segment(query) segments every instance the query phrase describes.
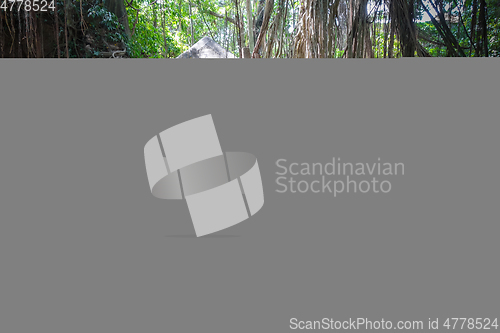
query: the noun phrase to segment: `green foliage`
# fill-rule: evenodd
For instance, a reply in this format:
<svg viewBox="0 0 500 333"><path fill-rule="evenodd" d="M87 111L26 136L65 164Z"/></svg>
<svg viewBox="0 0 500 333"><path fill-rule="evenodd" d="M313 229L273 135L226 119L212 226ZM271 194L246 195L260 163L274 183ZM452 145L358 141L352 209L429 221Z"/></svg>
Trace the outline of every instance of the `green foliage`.
<svg viewBox="0 0 500 333"><path fill-rule="evenodd" d="M100 27L106 30L106 36L113 42L127 42L127 37L124 32L124 27L119 21L115 14L110 12L104 7L98 4L93 4L88 10L88 17L90 18L97 19L98 23Z"/></svg>
<svg viewBox="0 0 500 333"><path fill-rule="evenodd" d="M237 45L235 45L234 24L210 14L215 13L223 17L226 15L231 18L235 18L234 2L230 0L219 2L215 0L191 0L191 16L189 8L189 2L182 0L174 0L153 2L149 0L136 0L131 2L127 9L130 28L133 34L128 46L130 57L148 57L152 58L171 57L176 57L204 36L209 36L233 53L237 53ZM193 27L193 36L191 36L191 20Z"/></svg>
<svg viewBox="0 0 500 333"><path fill-rule="evenodd" d="M61 57L65 56L65 49L64 45L66 38L68 39L68 56L71 58L92 57L99 56L101 51L108 51L109 45L118 45L127 43L127 37L122 26L115 14L108 11L101 0L87 1L76 1L56 0L59 21L59 33L58 37L61 44ZM68 25L65 31L65 23ZM84 27L81 22L85 23Z"/></svg>
<svg viewBox="0 0 500 333"><path fill-rule="evenodd" d="M132 30L133 34L128 45L128 50L131 57L161 58L166 57L175 57L181 53L181 49L178 44L173 38L169 29L165 26L165 37L162 25L162 14L152 8L142 7L138 15L134 9L128 7L129 24Z"/></svg>
<svg viewBox="0 0 500 333"><path fill-rule="evenodd" d="M416 26L421 35L425 35L429 40L436 41L433 43L428 41L420 40L420 41L432 57L442 57L446 56L446 48L442 45L443 43L441 37L436 29L433 24L429 21L425 22L420 22L416 23Z"/></svg>
<svg viewBox="0 0 500 333"><path fill-rule="evenodd" d="M477 56L475 48L478 42L478 27L479 11L476 15L476 28L472 26L472 0L466 0L463 2L459 0L444 0L443 5L445 12L450 13L454 16L455 20L447 23L453 35L457 40L467 56ZM489 47L488 56L500 56L500 25L499 21L500 11L498 0L486 0L487 8L487 36ZM436 44L444 44L443 40L432 23L430 21L417 23L418 28L437 43L422 42L432 56L443 57L449 55L446 46ZM475 39L471 42L472 31L475 28L476 32Z"/></svg>

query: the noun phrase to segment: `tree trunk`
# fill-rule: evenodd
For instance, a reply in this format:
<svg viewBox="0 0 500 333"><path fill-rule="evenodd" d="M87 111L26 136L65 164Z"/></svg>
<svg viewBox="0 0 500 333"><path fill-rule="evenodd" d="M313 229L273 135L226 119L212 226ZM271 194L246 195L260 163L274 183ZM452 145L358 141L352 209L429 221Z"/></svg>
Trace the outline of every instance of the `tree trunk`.
<svg viewBox="0 0 500 333"><path fill-rule="evenodd" d="M71 0L65 0L64 9L64 20L65 24L64 25L65 43L65 50L66 58L69 58L69 52L68 31L67 27L69 22L68 12L69 2Z"/></svg>
<svg viewBox="0 0 500 333"><path fill-rule="evenodd" d="M476 32L477 12L477 0L473 0L472 6L472 10L471 29L471 42L473 43L470 48L475 50L474 55L478 57L478 52L476 38Z"/></svg>
<svg viewBox="0 0 500 333"><path fill-rule="evenodd" d="M266 0L266 3L264 11L264 15L262 24L253 52L253 57L256 58L258 54L261 45L268 28L271 12L274 6L274 0Z"/></svg>
<svg viewBox="0 0 500 333"><path fill-rule="evenodd" d="M394 23L391 17L390 24L390 36L388 54L388 58L394 58L394 33L395 35Z"/></svg>
<svg viewBox="0 0 500 333"><path fill-rule="evenodd" d="M384 18L383 22L384 32L383 51L383 58L386 58L387 56L387 41L389 29L389 23L387 19L385 8L385 2L384 4Z"/></svg>
<svg viewBox="0 0 500 333"><path fill-rule="evenodd" d="M269 41L267 47L266 57L269 58L272 56L272 51L278 28L279 27L281 23L281 19L285 10L285 4L284 0L279 0L278 9L278 11L276 15L272 25L272 29L269 37Z"/></svg>
<svg viewBox="0 0 500 333"><path fill-rule="evenodd" d="M233 0L235 1L235 5L236 15L235 14L236 23L235 27L237 34L237 38L239 54L239 58L242 58L242 46L243 48L242 42L241 27L241 23L239 13L239 4L238 0Z"/></svg>
<svg viewBox="0 0 500 333"><path fill-rule="evenodd" d="M107 10L116 15L119 21L123 26L127 37L131 37L131 34L128 21L127 13L125 5L124 0L105 0L105 6Z"/></svg>
<svg viewBox="0 0 500 333"><path fill-rule="evenodd" d="M248 26L248 30L249 46L250 50L252 50L254 49L254 45L253 26L253 22L252 11L251 0L246 0L247 21Z"/></svg>
<svg viewBox="0 0 500 333"><path fill-rule="evenodd" d="M452 33L445 20L443 12L438 10L438 9L432 0L428 1L436 12L438 13L439 21L437 21L424 4L422 0L419 0L421 5L430 17L432 22L436 29L440 34L444 41L452 56L457 56L457 52L459 56L465 57L465 54L459 44L455 37Z"/></svg>
<svg viewBox="0 0 500 333"><path fill-rule="evenodd" d="M152 7L153 13L153 24L154 28L157 28L157 23L158 25L157 20L158 22L157 15L156 4L154 4L152 5L153 9Z"/></svg>
<svg viewBox="0 0 500 333"><path fill-rule="evenodd" d="M168 52L169 52L166 40L166 30L165 7L165 3L162 3L162 31L164 46L164 58L167 58L168 56ZM156 18L156 12L155 14L155 20Z"/></svg>
<svg viewBox="0 0 500 333"><path fill-rule="evenodd" d="M488 47L487 28L487 21L486 14L487 8L486 1L484 0L480 0L479 24L481 35L481 52L484 57L488 57Z"/></svg>
<svg viewBox="0 0 500 333"><path fill-rule="evenodd" d="M189 14L191 30L191 46L194 45L194 29L192 17L192 8L190 0L189 3Z"/></svg>
<svg viewBox="0 0 500 333"><path fill-rule="evenodd" d="M4 58L4 50L5 38L3 28L3 11L0 11L0 57Z"/></svg>

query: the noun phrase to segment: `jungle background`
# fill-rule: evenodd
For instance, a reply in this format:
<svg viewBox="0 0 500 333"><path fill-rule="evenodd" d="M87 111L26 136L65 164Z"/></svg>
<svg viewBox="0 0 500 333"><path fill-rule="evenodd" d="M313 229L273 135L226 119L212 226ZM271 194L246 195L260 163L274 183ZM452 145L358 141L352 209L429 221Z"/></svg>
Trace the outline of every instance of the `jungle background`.
<svg viewBox="0 0 500 333"><path fill-rule="evenodd" d="M0 58L175 58L204 36L210 37L237 57L268 58L389 58L412 57L500 57L500 0L89 0L60 0L46 1L50 7L47 12L33 11L37 0L31 0L30 4L0 0Z"/></svg>

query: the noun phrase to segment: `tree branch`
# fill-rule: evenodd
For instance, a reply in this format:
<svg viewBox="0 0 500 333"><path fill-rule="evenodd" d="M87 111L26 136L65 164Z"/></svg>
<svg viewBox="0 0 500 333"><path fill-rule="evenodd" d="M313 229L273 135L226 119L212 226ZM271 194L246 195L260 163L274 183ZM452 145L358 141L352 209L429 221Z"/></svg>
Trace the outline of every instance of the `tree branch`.
<svg viewBox="0 0 500 333"><path fill-rule="evenodd" d="M268 28L270 16L271 16L271 12L274 6L274 0L266 0L263 21L260 32L259 33L253 52L252 57L255 58L260 57L259 54L259 50L265 34L266 34Z"/></svg>
<svg viewBox="0 0 500 333"><path fill-rule="evenodd" d="M207 11L207 13L215 17L226 20L232 23L237 26L238 26L236 20L230 17L226 17L222 15L212 11Z"/></svg>

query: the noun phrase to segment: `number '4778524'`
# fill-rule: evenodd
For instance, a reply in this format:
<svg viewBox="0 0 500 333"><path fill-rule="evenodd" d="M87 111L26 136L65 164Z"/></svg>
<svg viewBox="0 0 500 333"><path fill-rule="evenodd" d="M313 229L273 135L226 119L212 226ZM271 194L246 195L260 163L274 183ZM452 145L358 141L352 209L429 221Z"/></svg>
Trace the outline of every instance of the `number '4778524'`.
<svg viewBox="0 0 500 333"><path fill-rule="evenodd" d="M0 9L6 11L29 11L40 12L55 11L55 0L0 0Z"/></svg>

